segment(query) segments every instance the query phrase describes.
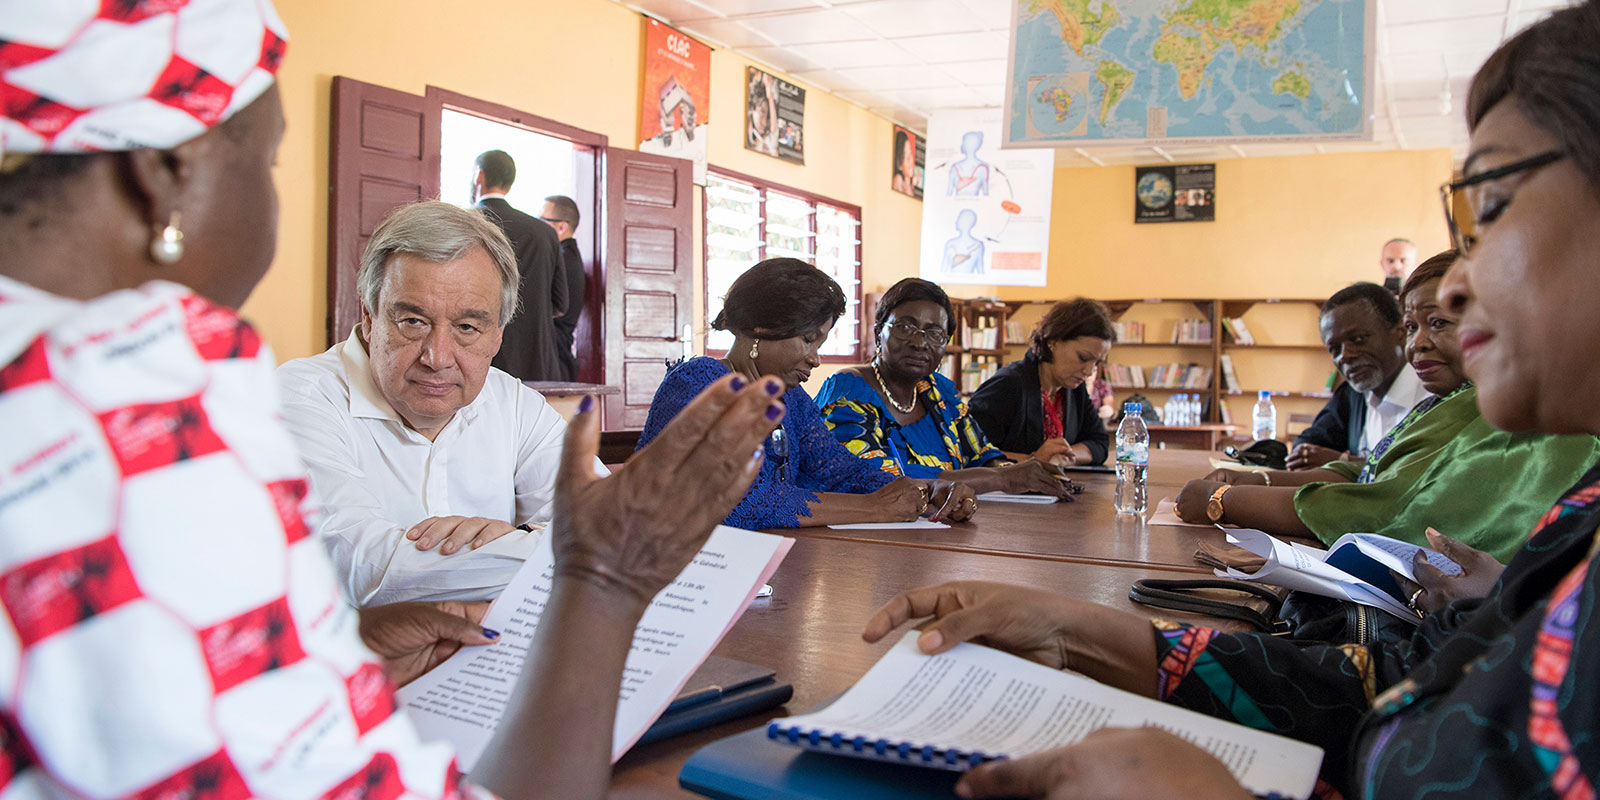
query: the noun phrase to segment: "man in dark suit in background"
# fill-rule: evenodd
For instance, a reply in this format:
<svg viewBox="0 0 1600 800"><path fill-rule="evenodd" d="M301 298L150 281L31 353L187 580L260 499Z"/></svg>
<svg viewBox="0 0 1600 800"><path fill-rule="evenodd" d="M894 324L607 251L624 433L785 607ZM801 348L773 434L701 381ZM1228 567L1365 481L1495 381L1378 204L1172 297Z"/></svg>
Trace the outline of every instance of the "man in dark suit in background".
<svg viewBox="0 0 1600 800"><path fill-rule="evenodd" d="M586 293L586 277L582 258L574 236L581 218L577 204L570 197L555 195L546 198L540 217L554 229L559 239L568 296L567 312L553 320L557 337L558 352L568 381L577 381L578 365L573 349L576 328L585 307Z"/></svg>
<svg viewBox="0 0 1600 800"><path fill-rule="evenodd" d="M521 380L564 381L554 320L568 308L567 282L561 267L560 244L553 229L538 219L513 208L504 198L515 180L515 162L505 151L493 150L480 154L475 161L473 196L475 207L502 228L512 245L520 271L519 312L505 325L501 348L491 364Z"/></svg>

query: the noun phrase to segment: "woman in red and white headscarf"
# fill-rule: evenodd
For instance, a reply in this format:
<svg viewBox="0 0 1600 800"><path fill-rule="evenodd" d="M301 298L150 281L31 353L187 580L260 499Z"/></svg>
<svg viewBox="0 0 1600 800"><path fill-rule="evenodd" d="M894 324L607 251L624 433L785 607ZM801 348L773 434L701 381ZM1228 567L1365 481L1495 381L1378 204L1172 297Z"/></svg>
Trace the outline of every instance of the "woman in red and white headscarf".
<svg viewBox="0 0 1600 800"><path fill-rule="evenodd" d="M302 467L276 418L272 355L235 312L272 262L278 207L270 169L284 125L274 78L288 35L268 0L128 0L105 4L40 1L8 3L0 29L0 790L99 797L153 794L298 797L362 791L440 797L466 790L449 747L423 744L394 702L391 681L412 678L462 645L493 641L462 607L392 606L356 613L344 602L306 512L308 488ZM598 414L586 410L571 424L557 502L564 523L552 532L557 578L514 704L474 775L487 788L518 796L594 797L606 788L616 694L634 626L648 601L688 560L756 473L750 454L771 430L774 402L759 381L736 392L725 382L696 403L662 442L604 481L587 471L598 443ZM663 504L629 498L651 483L701 502ZM705 442L714 427L723 446Z"/></svg>

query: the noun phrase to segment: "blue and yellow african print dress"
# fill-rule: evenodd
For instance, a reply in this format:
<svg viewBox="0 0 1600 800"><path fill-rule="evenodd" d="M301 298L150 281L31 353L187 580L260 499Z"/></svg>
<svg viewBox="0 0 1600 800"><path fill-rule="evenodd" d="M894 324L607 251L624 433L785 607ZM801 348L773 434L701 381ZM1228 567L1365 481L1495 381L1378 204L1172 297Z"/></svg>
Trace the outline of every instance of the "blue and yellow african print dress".
<svg viewBox="0 0 1600 800"><path fill-rule="evenodd" d="M856 374L843 372L828 377L816 397L826 423L838 440L854 455L873 462L889 474L929 480L945 471L988 465L1005 458L999 449L991 445L970 415L953 382L938 372L917 384L917 399L929 411L921 420L908 426L901 426L880 394L865 380Z"/></svg>

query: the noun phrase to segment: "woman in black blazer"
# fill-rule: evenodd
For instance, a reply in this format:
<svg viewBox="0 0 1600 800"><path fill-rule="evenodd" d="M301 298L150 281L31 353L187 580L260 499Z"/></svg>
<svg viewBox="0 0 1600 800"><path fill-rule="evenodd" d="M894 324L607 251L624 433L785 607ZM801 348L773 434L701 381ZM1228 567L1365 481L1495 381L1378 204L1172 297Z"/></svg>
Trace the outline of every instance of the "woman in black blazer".
<svg viewBox="0 0 1600 800"><path fill-rule="evenodd" d="M1005 366L979 388L969 402L970 412L990 441L1009 457L1018 460L1032 458L1059 465L1096 465L1105 462L1110 440L1085 387L1085 381L1106 357L1116 337L1108 310L1092 299L1077 298L1056 303L1045 315L1030 337L1029 349L1023 360Z"/></svg>

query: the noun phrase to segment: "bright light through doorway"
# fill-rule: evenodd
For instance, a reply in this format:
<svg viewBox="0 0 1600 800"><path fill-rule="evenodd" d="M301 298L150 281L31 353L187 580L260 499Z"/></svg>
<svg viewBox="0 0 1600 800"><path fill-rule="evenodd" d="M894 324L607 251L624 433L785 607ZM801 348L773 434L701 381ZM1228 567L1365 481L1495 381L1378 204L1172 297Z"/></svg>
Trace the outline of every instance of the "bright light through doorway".
<svg viewBox="0 0 1600 800"><path fill-rule="evenodd" d="M511 155L516 164L516 178L506 198L513 207L537 217L543 207L545 197L553 195L575 196L574 147L569 141L536 133L521 128L445 108L441 118L441 200L465 207L472 206L471 190L475 157L486 150L500 149Z"/></svg>

